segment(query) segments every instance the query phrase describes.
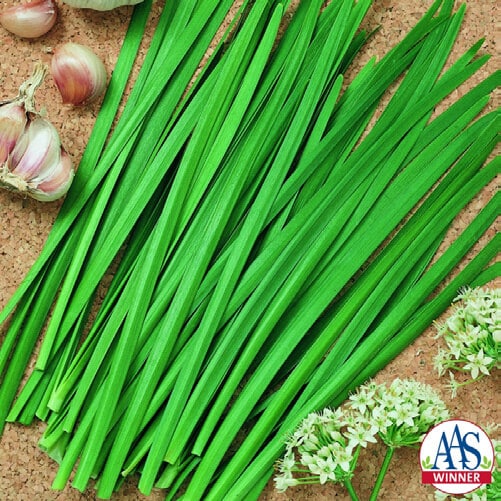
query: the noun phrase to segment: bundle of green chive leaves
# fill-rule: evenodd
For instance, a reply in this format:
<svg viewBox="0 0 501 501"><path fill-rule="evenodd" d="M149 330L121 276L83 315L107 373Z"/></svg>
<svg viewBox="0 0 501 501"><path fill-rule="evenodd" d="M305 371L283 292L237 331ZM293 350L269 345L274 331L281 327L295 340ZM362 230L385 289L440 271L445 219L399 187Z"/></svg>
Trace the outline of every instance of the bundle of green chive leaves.
<svg viewBox="0 0 501 501"><path fill-rule="evenodd" d="M166 489L167 499L206 500L257 500L283 451L283 438L311 411L340 404L348 394L405 349L450 303L461 286L481 286L499 275L499 233L492 237L459 272L452 273L499 215L499 194L495 194L466 229L437 257L437 252L455 216L499 173L500 161L491 155L498 142L500 110L482 113L501 80L500 72L492 74L441 113L433 113L438 104L486 63L488 56L478 54L482 40L444 69L461 26L465 6L454 9L453 0L437 0L407 35L380 60L371 59L349 83L342 77L371 34L359 29L371 0L297 1L285 31L281 30L291 5L285 0L246 0L203 70L196 70L234 2L230 0L167 1L137 79L116 125L111 129L151 10L152 0L136 5L111 83L74 182L41 255L0 315L4 330L0 352L0 430L8 420L28 424L37 418L48 423L39 445L60 464L52 488L62 490L73 473L72 485L83 492L93 479L98 498L109 499L127 475L138 474L139 490L148 495L155 486ZM91 314L99 287L112 265L117 269L96 314ZM21 381L39 338L43 338L34 369L21 389ZM370 127L376 109L390 86L396 87L388 104Z"/></svg>

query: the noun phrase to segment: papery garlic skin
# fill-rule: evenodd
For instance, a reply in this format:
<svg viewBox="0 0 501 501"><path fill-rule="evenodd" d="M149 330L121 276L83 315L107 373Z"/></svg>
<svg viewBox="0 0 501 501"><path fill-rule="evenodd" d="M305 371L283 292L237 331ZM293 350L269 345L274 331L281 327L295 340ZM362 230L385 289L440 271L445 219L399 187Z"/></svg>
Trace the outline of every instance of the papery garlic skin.
<svg viewBox="0 0 501 501"><path fill-rule="evenodd" d="M73 7L80 8L84 8L96 10L101 11L106 11L111 10L115 8L123 6L134 5L142 2L144 0L63 0L63 2Z"/></svg>
<svg viewBox="0 0 501 501"><path fill-rule="evenodd" d="M0 164L6 162L8 157L14 148L17 142L24 130L27 123L27 116L25 108L22 104L15 102L7 102L9 103L0 104Z"/></svg>
<svg viewBox="0 0 501 501"><path fill-rule="evenodd" d="M58 133L54 126L42 117L37 116L29 122L8 158L6 162L0 165L0 185L10 190L25 194L38 200L51 201L61 197L69 190L74 174L74 170L70 157L62 147Z"/></svg>
<svg viewBox="0 0 501 501"><path fill-rule="evenodd" d="M55 0L33 0L32 2L19 4L6 9L0 13L0 24L8 31L22 38L37 38L44 35L50 31L55 24L57 19L57 8Z"/></svg>
<svg viewBox="0 0 501 501"><path fill-rule="evenodd" d="M62 97L64 104L82 105L90 103L104 93L107 83L107 72L103 62L90 48L80 44L70 42L56 48L51 63L51 73L58 89Z"/></svg>

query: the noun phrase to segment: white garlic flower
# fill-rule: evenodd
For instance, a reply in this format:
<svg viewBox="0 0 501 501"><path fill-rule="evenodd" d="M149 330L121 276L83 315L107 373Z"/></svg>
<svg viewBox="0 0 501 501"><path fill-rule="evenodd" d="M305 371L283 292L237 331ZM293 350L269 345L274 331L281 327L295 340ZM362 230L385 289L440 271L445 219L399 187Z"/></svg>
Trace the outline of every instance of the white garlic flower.
<svg viewBox="0 0 501 501"><path fill-rule="evenodd" d="M472 382L490 374L492 370L500 367L501 319L501 289L464 288L454 300L455 304L451 314L443 324L436 324L437 332L437 338L443 338L447 348L440 347L434 359L434 365L440 376L444 375L449 370L469 373L470 379L462 383L452 379L450 384L454 397L459 387Z"/></svg>

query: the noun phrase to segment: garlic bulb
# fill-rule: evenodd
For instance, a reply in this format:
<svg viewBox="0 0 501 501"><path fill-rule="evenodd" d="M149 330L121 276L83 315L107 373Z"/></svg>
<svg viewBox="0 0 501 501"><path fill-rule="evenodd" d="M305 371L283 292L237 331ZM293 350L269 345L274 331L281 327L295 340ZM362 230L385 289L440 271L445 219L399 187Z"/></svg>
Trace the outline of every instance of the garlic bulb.
<svg viewBox="0 0 501 501"><path fill-rule="evenodd" d="M57 131L51 123L34 110L34 92L42 81L46 71L44 67L38 66L33 76L22 85L18 96L11 101L0 103L0 186L9 190L24 194L41 201L52 201L64 196L72 182L74 175L74 171L71 159L67 152L63 148Z"/></svg>
<svg viewBox="0 0 501 501"><path fill-rule="evenodd" d="M4 168L0 173L0 183L3 182L6 186L19 192L28 194L33 198L43 201L51 201L59 198L66 193L73 179L73 170L71 160L61 145L58 133L50 122L40 117L35 117L27 126L8 159Z"/></svg>
<svg viewBox="0 0 501 501"><path fill-rule="evenodd" d="M63 2L73 7L82 8L86 8L101 11L111 10L118 7L129 5L134 5L142 2L144 0L63 0Z"/></svg>
<svg viewBox="0 0 501 501"><path fill-rule="evenodd" d="M47 33L54 25L57 19L57 8L55 0L34 0L34 1L13 6L0 13L0 24L8 31L18 36L25 38L37 38Z"/></svg>
<svg viewBox="0 0 501 501"><path fill-rule="evenodd" d="M63 104L72 104L77 105L86 104L92 101L98 97L105 91L107 82L107 71L101 59L89 48L83 45L69 42L55 49L51 64L51 73L63 99Z"/></svg>

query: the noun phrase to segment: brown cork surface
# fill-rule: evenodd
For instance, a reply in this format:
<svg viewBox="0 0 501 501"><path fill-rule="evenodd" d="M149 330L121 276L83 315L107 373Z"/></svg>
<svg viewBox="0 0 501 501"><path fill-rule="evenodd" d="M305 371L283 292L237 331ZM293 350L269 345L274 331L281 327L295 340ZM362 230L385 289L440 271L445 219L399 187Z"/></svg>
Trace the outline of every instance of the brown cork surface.
<svg viewBox="0 0 501 501"><path fill-rule="evenodd" d="M109 72L114 66L131 11L129 7L103 13L72 9L59 2L59 21L50 33L36 41L22 40L11 35L0 27L0 101L14 97L20 84L29 76L36 61L50 62L51 49L68 40L88 45L102 58ZM4 306L39 254L60 206L60 202L45 204L0 190L0 309ZM44 425L39 423L29 427L8 425L0 442L0 501L70 501L95 499L94 490L81 493L69 487L61 492L51 491L50 487L57 465L38 448L37 442ZM377 381L390 383L395 377L410 377L432 385L446 401L454 417L471 420L481 425L501 421L499 393L500 383L499 373L460 390L457 398L452 400L446 387L447 379L439 379L433 369L433 359L439 344L431 327L411 346L377 376ZM376 0L363 24L369 28L381 27L354 64L353 72L373 55L382 55L409 30L431 4L431 0ZM457 56L480 38L486 38L482 50L494 56L482 70L451 96L456 99L475 83L500 66L500 56L496 38L499 34L500 9L497 0L468 0L466 16L453 54ZM37 105L46 107L48 117L59 130L64 144L77 164L81 156L99 108L99 102L85 107L75 108L62 105L55 86L49 77L37 94ZM416 450L398 450L382 489L380 500L433 500L433 488L421 485ZM285 494L276 494L271 483L262 494L262 500L312 500L349 499L342 487L330 485L314 486L289 491ZM382 449L372 445L361 457L353 484L363 500L367 499L382 459ZM492 183L457 219L447 239L451 240L481 208L497 187ZM112 499L119 500L164 499L160 491L147 498L139 494L135 487L135 479L131 479ZM161 1L155 3L152 24L161 7ZM8 0L0 2L0 8L19 2ZM494 101L489 108L500 103Z"/></svg>

